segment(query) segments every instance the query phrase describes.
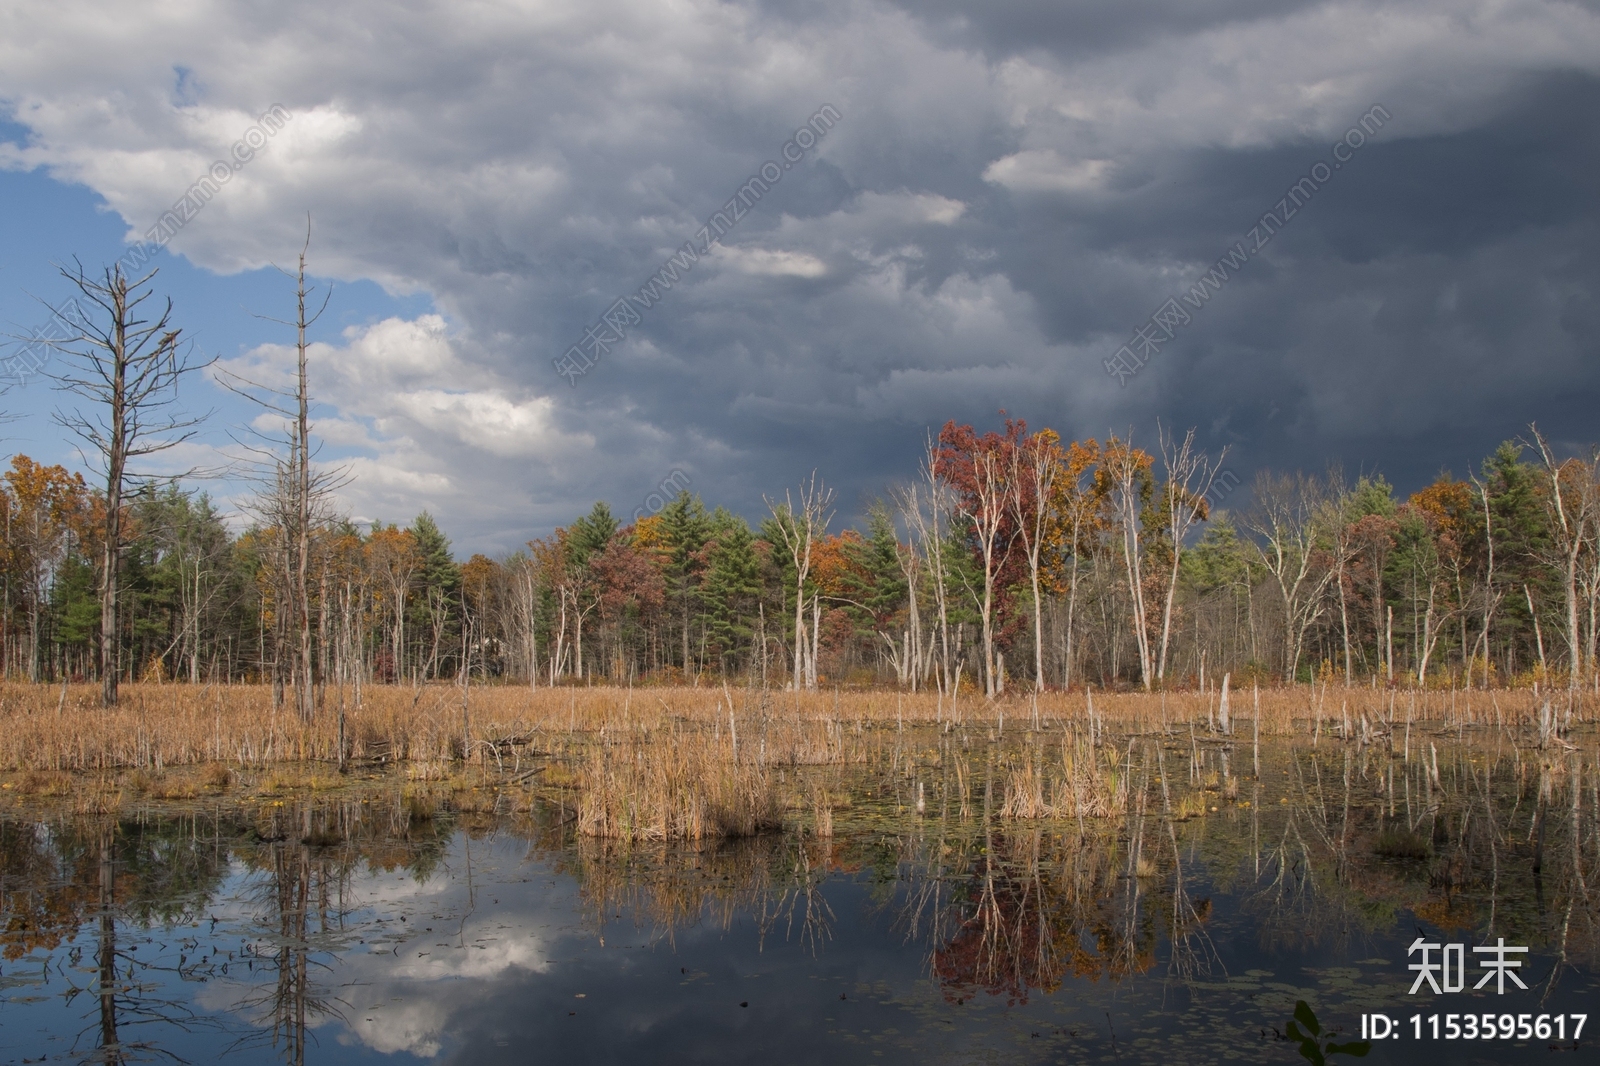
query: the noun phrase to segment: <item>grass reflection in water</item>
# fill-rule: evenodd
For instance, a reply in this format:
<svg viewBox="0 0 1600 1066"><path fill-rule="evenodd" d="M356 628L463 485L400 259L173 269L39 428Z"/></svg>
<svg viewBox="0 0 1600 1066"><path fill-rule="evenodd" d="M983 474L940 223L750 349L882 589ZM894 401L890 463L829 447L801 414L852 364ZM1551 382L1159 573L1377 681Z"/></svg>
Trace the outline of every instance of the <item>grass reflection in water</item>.
<svg viewBox="0 0 1600 1066"><path fill-rule="evenodd" d="M8 1018L36 1017L78 1056L114 1062L172 1053L305 1062L386 1048L374 981L476 981L513 971L554 985L584 943L639 944L680 961L684 977L711 971L708 934L767 953L797 950L816 974L852 958L866 974L877 951L909 962L916 981L837 991L910 1016L906 1033L993 1004L961 1049L1037 1038L1066 1053L1110 1053L1112 1033L1135 1058L1210 1061L1226 1048L1256 1061L1293 1061L1293 1049L1270 1033L1305 998L1325 1024L1350 1027L1361 1011L1405 1009L1405 944L1418 933L1477 944L1492 936L1531 947L1528 1007L1592 990L1600 909L1593 888L1600 783L1590 738L1541 747L1498 735L1473 742L1416 728L1408 743L1271 742L1256 756L1248 743L1174 729L1094 737L1051 731L905 731L871 759L764 766L779 805L774 829L685 841L585 834L578 772L545 774L496 789L380 778L323 796L217 797L88 816L40 805L0 824L4 981ZM415 1055L471 1039L446 1017L406 1047ZM473 963L520 936L511 971ZM919 1054L960 1057L926 1041ZM1486 1050L1518 1062L1512 1046Z"/></svg>

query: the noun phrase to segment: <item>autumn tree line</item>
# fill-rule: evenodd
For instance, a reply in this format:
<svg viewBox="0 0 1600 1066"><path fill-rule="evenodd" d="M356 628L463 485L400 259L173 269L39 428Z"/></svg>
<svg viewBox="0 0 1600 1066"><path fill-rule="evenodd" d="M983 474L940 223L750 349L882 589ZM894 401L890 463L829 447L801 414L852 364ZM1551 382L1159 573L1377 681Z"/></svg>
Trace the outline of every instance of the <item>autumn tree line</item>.
<svg viewBox="0 0 1600 1066"><path fill-rule="evenodd" d="M146 276L63 270L79 295L55 316L72 330L54 341L56 386L72 400L55 418L78 441L94 479L16 454L0 481L0 670L36 682L94 678L111 706L121 679L267 683L309 721L330 685L342 688L476 679L531 685L731 682L798 688L867 683L996 697L1011 689L1205 686L1215 678L1412 685L1595 684L1600 603L1600 451L1561 459L1537 429L1498 448L1462 481L1447 474L1403 501L1382 477L1262 471L1248 488L1189 434L1073 441L1009 418L997 432L949 422L926 445L917 471L866 510L863 528L838 528L834 494L817 475L769 499L757 525L684 490L654 513L624 523L604 504L507 557L457 559L432 516L362 529L338 514L339 469L315 460L306 335L321 311L306 277L306 245L293 272L295 363L286 380L258 382L219 372L219 383L261 408L239 463L256 485L240 521L229 522L190 478L151 479L139 464L188 440L204 418L179 407L180 384L211 364L196 358Z"/></svg>
<svg viewBox="0 0 1600 1066"><path fill-rule="evenodd" d="M1542 437L1502 445L1463 481L1446 475L1403 501L1381 477L1263 473L1243 487L1187 439L1160 434L1149 452L1124 439L1068 441L1011 420L1000 433L949 423L927 447L919 474L868 508L863 528L837 528L833 494L818 477L771 499L758 525L683 491L656 513L625 524L604 504L506 557L456 560L439 525L425 512L406 526L314 519L306 533L304 614L294 607L298 557L281 529L256 521L236 535L207 495L149 481L121 501L120 603L113 659L123 680L267 682L291 696L298 687L416 684L444 678L530 685L748 682L776 687L873 684L997 695L1020 688L1192 686L1206 678L1421 685L1578 684L1594 682L1600 586L1600 486L1593 458L1557 460ZM106 499L78 474L16 454L0 482L4 599L0 648L6 676L44 682L99 676ZM309 674L296 674L303 635Z"/></svg>

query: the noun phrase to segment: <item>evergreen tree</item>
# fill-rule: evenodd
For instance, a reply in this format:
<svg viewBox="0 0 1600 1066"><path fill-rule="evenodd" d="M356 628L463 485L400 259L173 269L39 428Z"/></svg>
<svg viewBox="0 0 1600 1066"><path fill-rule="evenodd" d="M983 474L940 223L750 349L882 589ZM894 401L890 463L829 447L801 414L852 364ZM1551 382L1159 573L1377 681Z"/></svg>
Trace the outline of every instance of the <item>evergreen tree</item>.
<svg viewBox="0 0 1600 1066"><path fill-rule="evenodd" d="M698 590L702 569L702 551L712 532L712 522L700 498L682 490L658 515L666 557L666 576L668 609L679 628L677 645L681 650L681 667L688 673L692 668L693 624L697 608Z"/></svg>
<svg viewBox="0 0 1600 1066"><path fill-rule="evenodd" d="M1231 517L1224 512L1218 512L1210 522L1198 543L1186 550L1181 564L1184 581L1198 595L1206 595L1220 590L1237 589L1243 594L1251 580L1250 552L1239 536Z"/></svg>
<svg viewBox="0 0 1600 1066"><path fill-rule="evenodd" d="M703 623L707 628L708 651L719 656L724 672L731 671L742 649L747 649L754 634L759 600L762 592L761 561L755 549L755 539L747 523L740 517L732 515L719 508L713 516L714 535L706 550L706 565L699 597L703 607Z"/></svg>
<svg viewBox="0 0 1600 1066"><path fill-rule="evenodd" d="M1496 589L1501 595L1494 631L1498 635L1508 675L1531 667L1538 659L1534 620L1527 601L1531 597L1542 624L1547 609L1560 601L1556 575L1540 561L1549 551L1550 536L1541 496L1543 490L1538 470L1521 459L1524 446L1507 440L1485 461L1482 472L1493 528Z"/></svg>
<svg viewBox="0 0 1600 1066"><path fill-rule="evenodd" d="M887 506L879 499L868 510L868 537L851 547L853 566L846 576L846 595L860 605L857 613L865 612L865 616L859 620L867 631L866 638L876 643L876 632L893 628L895 616L905 605L908 590L900 563L898 537Z"/></svg>
<svg viewBox="0 0 1600 1066"><path fill-rule="evenodd" d="M52 629L64 661L64 669L70 675L86 675L93 664L94 644L100 620L100 608L97 596L94 566L81 552L73 551L68 554L56 576L51 592Z"/></svg>
<svg viewBox="0 0 1600 1066"><path fill-rule="evenodd" d="M419 657L425 676L441 676L459 659L459 621L461 582L460 571L451 554L449 542L429 512L423 511L414 521L409 531L415 541L421 561L416 582L417 592L410 607L412 632L420 642Z"/></svg>
<svg viewBox="0 0 1600 1066"><path fill-rule="evenodd" d="M568 529L567 548L572 565L580 569L587 566L591 556L603 551L619 528L619 523L612 515L607 504L598 501L589 514L574 521Z"/></svg>
<svg viewBox="0 0 1600 1066"><path fill-rule="evenodd" d="M1351 522L1370 515L1377 515L1388 518L1395 517L1398 505L1394 498L1393 486L1381 475L1361 476L1350 493L1348 515Z"/></svg>

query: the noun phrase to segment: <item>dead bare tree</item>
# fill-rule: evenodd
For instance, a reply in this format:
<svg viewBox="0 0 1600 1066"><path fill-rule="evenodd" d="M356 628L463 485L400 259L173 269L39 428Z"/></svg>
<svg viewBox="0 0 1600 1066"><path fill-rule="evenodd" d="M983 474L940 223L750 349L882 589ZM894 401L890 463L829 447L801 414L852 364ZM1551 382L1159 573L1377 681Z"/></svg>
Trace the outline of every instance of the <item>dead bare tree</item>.
<svg viewBox="0 0 1600 1066"><path fill-rule="evenodd" d="M971 525L981 564L983 585L981 593L968 589L979 608L983 653L985 696L992 699L1001 694L995 653L995 604L999 574L1009 552L1015 531L1004 537L1009 495L1006 479L1008 465L995 447L983 447L972 454L972 489L969 502L958 504L959 512Z"/></svg>
<svg viewBox="0 0 1600 1066"><path fill-rule="evenodd" d="M1055 493L1055 481L1062 471L1062 459L1057 435L1053 431L1045 430L1032 435L1011 452L1010 501L1029 567L1034 631L1034 688L1037 693L1045 690L1043 622L1043 601L1040 576L1042 554L1053 520L1052 499Z"/></svg>
<svg viewBox="0 0 1600 1066"><path fill-rule="evenodd" d="M1549 487L1543 498L1553 542L1550 561L1561 576L1564 604L1563 633L1569 648L1569 687L1575 689L1580 685L1586 664L1585 647L1580 622L1580 587L1583 575L1583 552L1590 539L1591 528L1600 518L1600 502L1595 491L1595 467L1600 465L1600 455L1587 460L1577 458L1558 463L1547 441L1533 424L1529 428L1544 465Z"/></svg>
<svg viewBox="0 0 1600 1066"><path fill-rule="evenodd" d="M783 504L765 499L795 568L795 639L793 687L816 688L815 637L808 648L804 615L806 603L805 584L809 576L815 539L824 536L833 516L832 504L834 493L821 482L814 471L808 480L799 487L800 506L797 511L787 490Z"/></svg>
<svg viewBox="0 0 1600 1066"><path fill-rule="evenodd" d="M1293 682L1307 634L1323 610L1323 591L1334 572L1333 568L1320 565L1316 543L1324 490L1318 479L1301 474L1277 475L1264 471L1257 475L1254 487L1255 502L1242 523L1257 536L1251 540L1261 563L1273 578L1280 595L1283 612L1285 677Z"/></svg>
<svg viewBox="0 0 1600 1066"><path fill-rule="evenodd" d="M1325 522L1327 527L1334 571L1332 577L1337 587L1344 668L1345 688L1351 687L1353 675L1353 662L1346 578L1349 566L1356 553L1356 539L1352 530L1351 513L1352 496L1346 485L1342 469L1335 466L1329 470Z"/></svg>
<svg viewBox="0 0 1600 1066"><path fill-rule="evenodd" d="M231 373L221 375L221 384L282 420L283 437L247 444L251 463L262 475L255 505L257 516L274 537L284 611L288 624L289 676L297 714L307 723L314 718L318 665L314 650L311 605L311 543L314 531L332 522L332 494L343 479L339 470L319 470L313 465L314 451L311 439L307 329L319 319L331 298L331 289L325 293L320 309L308 316L307 304L314 291L306 283L306 266L311 234L310 217L295 272L281 271L295 281L296 317L293 321L258 316L296 329L295 372L292 387L263 384Z"/></svg>
<svg viewBox="0 0 1600 1066"><path fill-rule="evenodd" d="M899 650L889 634L881 634L890 646L890 656L896 667L901 684L908 684L912 691L916 691L924 676L924 664L932 648L923 649L923 628L919 599L919 588L924 572L923 560L918 546L925 539L919 535L919 525L924 522L922 493L918 483L891 488L891 495L907 530L908 542L897 546L897 561L907 589L907 626Z"/></svg>
<svg viewBox="0 0 1600 1066"><path fill-rule="evenodd" d="M130 280L116 264L94 279L76 261L74 268L60 271L77 289L93 310L88 318L51 307L53 313L74 330L65 339L51 342L52 348L68 358L71 366L56 376L57 388L88 402L89 409L57 410L53 420L80 440L80 453L103 473L106 488L101 567L99 575L100 623L99 654L103 706L110 707L117 703L120 663L119 577L121 555L126 545L121 511L129 480L151 478L130 468L137 460L175 447L191 438L205 416L187 417L176 410L179 385L188 374L210 365L180 344L180 330L171 326L172 301L165 299L154 313L139 310L155 293L150 284L157 270Z"/></svg>
<svg viewBox="0 0 1600 1066"><path fill-rule="evenodd" d="M1162 489L1166 529L1171 542L1172 557L1164 604L1156 676L1158 681L1164 681L1173 627L1174 608L1184 539L1194 524L1208 518L1207 496L1228 449L1223 449L1215 461L1194 447L1195 430L1191 428L1181 443L1162 431L1158 425L1158 438L1166 476Z"/></svg>
<svg viewBox="0 0 1600 1066"><path fill-rule="evenodd" d="M1483 689L1489 688L1490 660L1489 635L1494 612L1504 594L1497 589L1495 575L1495 542L1489 486L1480 480L1476 473L1468 472L1483 508L1485 540L1487 559L1483 582L1484 594L1481 631L1478 639L1474 644L1474 657L1477 648L1482 647L1483 667ZM1466 682L1470 686L1471 681L1471 661L1469 658Z"/></svg>
<svg viewBox="0 0 1600 1066"><path fill-rule="evenodd" d="M927 563L937 617L937 631L929 636L930 650L935 637L939 643L937 686L940 693L950 692L953 680L948 605L948 575L945 556L946 525L949 513L949 488L941 473L937 445L930 437L926 443L918 482L900 491L896 498L909 530L920 543Z"/></svg>
<svg viewBox="0 0 1600 1066"><path fill-rule="evenodd" d="M510 563L513 581L514 593L511 599L514 631L521 637L530 688L537 688L539 669L538 663L537 630L540 589L538 571L529 557L518 553Z"/></svg>
<svg viewBox="0 0 1600 1066"><path fill-rule="evenodd" d="M1121 442L1113 436L1108 437L1102 461L1102 468L1108 477L1121 526L1123 555L1131 603L1131 619L1140 663L1142 684L1147 691L1151 689L1155 673L1155 664L1150 643L1150 631L1143 572L1142 513L1149 488L1149 473L1152 457L1131 445L1131 440Z"/></svg>

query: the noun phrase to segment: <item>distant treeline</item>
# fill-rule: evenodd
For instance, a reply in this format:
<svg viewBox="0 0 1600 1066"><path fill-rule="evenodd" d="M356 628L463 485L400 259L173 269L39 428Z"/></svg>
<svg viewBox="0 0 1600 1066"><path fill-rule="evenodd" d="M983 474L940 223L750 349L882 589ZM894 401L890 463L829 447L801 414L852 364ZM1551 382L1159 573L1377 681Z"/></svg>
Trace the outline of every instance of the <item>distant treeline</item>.
<svg viewBox="0 0 1600 1066"><path fill-rule="evenodd" d="M997 434L949 423L929 446L918 475L868 511L864 529L831 530L831 494L817 478L772 500L759 526L683 491L656 513L624 525L605 504L508 557L456 560L434 519L424 512L407 527L317 521L305 565L311 652L317 686L404 683L464 676L528 684L750 681L778 686L876 683L994 693L1026 686L1187 686L1231 672L1235 683L1301 679L1436 685L1594 682L1600 593L1600 487L1593 457L1557 460L1541 438L1501 445L1466 481L1445 476L1403 501L1381 477L1263 473L1248 487L1186 440L1162 438L1152 453L1117 439L1066 442L1014 420ZM152 485L126 498L118 668L123 679L289 682L290 649L302 640L286 611L285 537L258 525L235 537L206 495ZM78 475L16 455L2 481L4 674L41 681L96 677L101 614L96 593L106 503Z"/></svg>

